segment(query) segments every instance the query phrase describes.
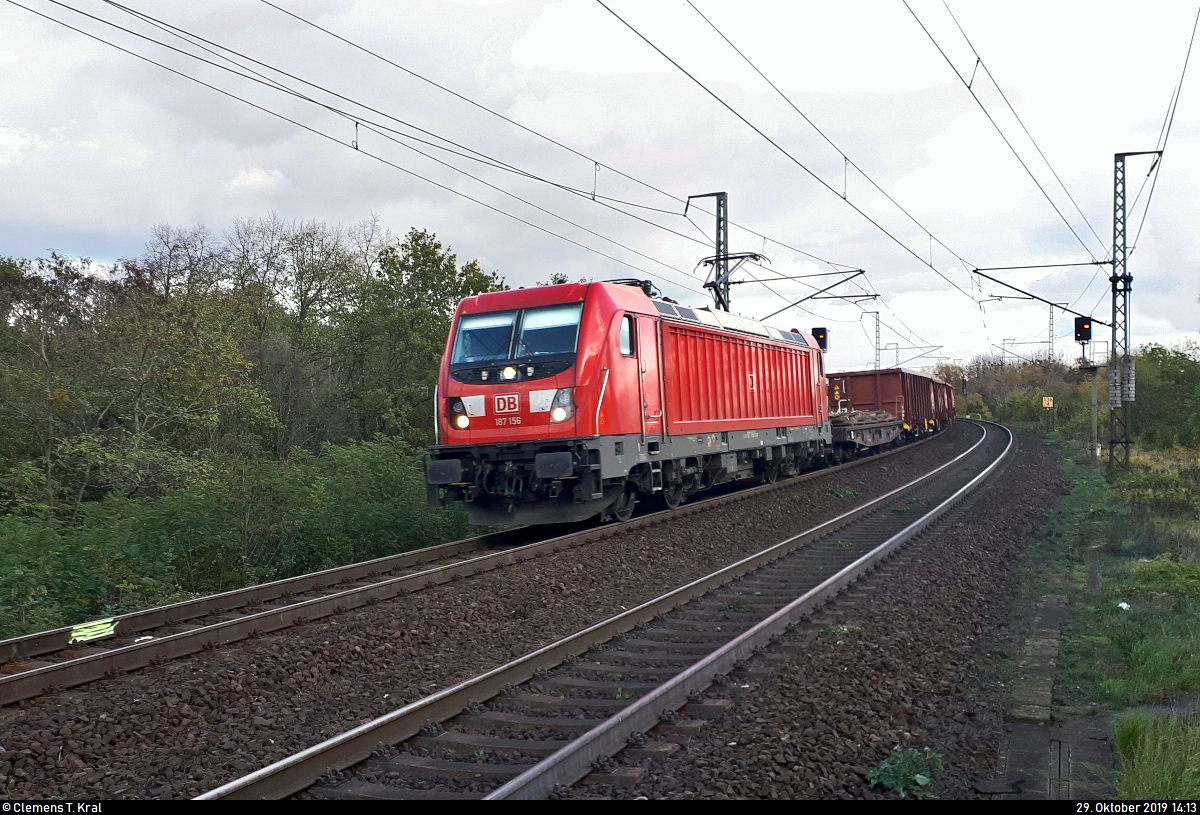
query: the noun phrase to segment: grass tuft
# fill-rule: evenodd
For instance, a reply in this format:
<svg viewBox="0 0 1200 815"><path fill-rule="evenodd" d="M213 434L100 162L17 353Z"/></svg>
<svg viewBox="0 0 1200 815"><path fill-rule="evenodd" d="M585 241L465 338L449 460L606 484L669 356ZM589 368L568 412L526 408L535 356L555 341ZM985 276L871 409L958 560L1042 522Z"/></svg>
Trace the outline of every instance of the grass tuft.
<svg viewBox="0 0 1200 815"><path fill-rule="evenodd" d="M1121 716L1114 725L1114 742L1123 765L1116 778L1116 786L1120 797L1125 799L1194 800L1200 798L1200 716L1169 717L1151 715L1140 711Z"/></svg>

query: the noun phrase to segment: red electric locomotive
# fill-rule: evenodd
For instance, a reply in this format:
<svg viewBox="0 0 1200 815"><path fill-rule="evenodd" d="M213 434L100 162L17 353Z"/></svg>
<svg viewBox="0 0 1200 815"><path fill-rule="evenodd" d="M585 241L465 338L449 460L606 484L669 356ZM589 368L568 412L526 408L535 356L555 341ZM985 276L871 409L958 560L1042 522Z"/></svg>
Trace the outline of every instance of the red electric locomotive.
<svg viewBox="0 0 1200 815"><path fill-rule="evenodd" d="M690 308L655 298L647 281L618 281L572 284L490 293L468 298L459 305L447 341L435 399L438 440L425 469L431 505L464 501L472 524L566 523L594 517L628 519L638 501L652 498L671 509L696 492L726 481L754 478L767 482L799 470L833 450L822 356L812 335L783 331L725 312Z"/></svg>

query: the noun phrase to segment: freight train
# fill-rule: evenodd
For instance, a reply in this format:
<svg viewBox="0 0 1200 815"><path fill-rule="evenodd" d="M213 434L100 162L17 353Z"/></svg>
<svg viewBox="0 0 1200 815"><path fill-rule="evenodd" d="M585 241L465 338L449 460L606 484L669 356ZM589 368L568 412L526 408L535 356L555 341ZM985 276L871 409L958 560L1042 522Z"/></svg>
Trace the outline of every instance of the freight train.
<svg viewBox="0 0 1200 815"><path fill-rule="evenodd" d="M763 483L943 428L954 419L954 392L946 383L904 369L825 375L822 349L812 334L780 330L728 312L691 308L656 296L647 281L608 281L494 292L467 298L458 306L446 344L434 400L437 441L425 466L429 503L441 506L463 501L471 523L487 525L564 523L592 519L627 521L642 501L672 510L692 495L725 482L753 479Z"/></svg>

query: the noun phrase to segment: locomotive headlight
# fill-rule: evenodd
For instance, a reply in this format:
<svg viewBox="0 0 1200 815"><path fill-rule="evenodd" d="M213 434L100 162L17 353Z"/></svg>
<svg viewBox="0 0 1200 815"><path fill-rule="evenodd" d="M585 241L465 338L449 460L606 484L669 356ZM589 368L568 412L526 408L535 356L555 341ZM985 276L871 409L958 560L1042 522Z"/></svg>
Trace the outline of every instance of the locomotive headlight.
<svg viewBox="0 0 1200 815"><path fill-rule="evenodd" d="M550 415L550 422L551 424L564 422L573 416L574 412L573 392L573 388L560 388L556 392L551 404Z"/></svg>
<svg viewBox="0 0 1200 815"><path fill-rule="evenodd" d="M507 380L514 380L517 376L517 369L512 366L507 366L502 369L501 374L502 379Z"/></svg>
<svg viewBox="0 0 1200 815"><path fill-rule="evenodd" d="M470 426L470 419L467 413L465 405L461 398L456 397L449 400L449 411L452 424L456 429L465 430Z"/></svg>

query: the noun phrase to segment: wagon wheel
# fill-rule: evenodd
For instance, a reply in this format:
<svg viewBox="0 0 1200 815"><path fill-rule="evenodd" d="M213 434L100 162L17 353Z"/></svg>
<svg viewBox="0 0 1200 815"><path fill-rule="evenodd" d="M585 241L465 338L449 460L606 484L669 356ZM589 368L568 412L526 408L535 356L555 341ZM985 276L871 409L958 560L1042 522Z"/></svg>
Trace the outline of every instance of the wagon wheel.
<svg viewBox="0 0 1200 815"><path fill-rule="evenodd" d="M610 509L612 517L618 522L622 523L627 521L632 517L637 503L636 492L630 491L625 491L617 501Z"/></svg>

